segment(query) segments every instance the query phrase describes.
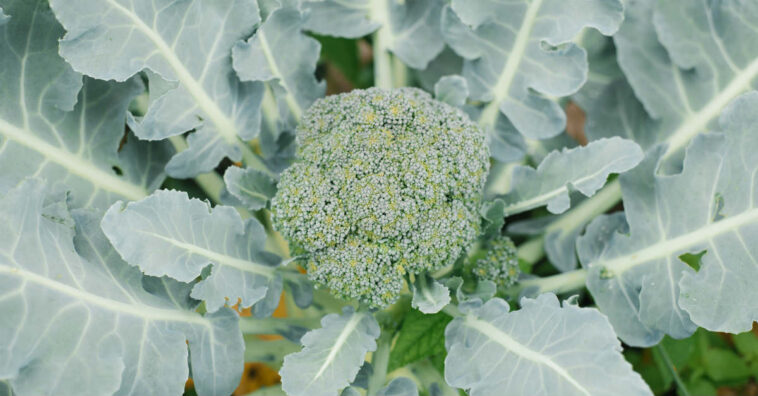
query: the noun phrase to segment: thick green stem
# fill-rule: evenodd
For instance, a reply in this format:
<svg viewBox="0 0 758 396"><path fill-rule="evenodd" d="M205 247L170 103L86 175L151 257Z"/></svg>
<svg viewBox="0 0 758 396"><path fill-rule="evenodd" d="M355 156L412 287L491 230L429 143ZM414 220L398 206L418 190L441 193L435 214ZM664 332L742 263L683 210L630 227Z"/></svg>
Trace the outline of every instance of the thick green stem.
<svg viewBox="0 0 758 396"><path fill-rule="evenodd" d="M544 236L541 236L531 239L517 247L517 257L521 260L531 265L533 265L544 257Z"/></svg>
<svg viewBox="0 0 758 396"><path fill-rule="evenodd" d="M390 89L393 87L393 81L391 57L388 50L390 42L389 29L388 5L386 0L375 0L371 2L371 19L383 25L373 35L373 41L374 85L379 88Z"/></svg>
<svg viewBox="0 0 758 396"><path fill-rule="evenodd" d="M557 218L557 219L545 228L545 235L557 231L564 235L570 234L579 227L582 227L594 218L599 215L606 212L615 206L621 199L621 188L618 179L610 182L602 189L592 197L587 199ZM542 258L544 254L544 236L541 235L530 240L519 246L519 257L530 264L534 264Z"/></svg>
<svg viewBox="0 0 758 396"><path fill-rule="evenodd" d="M505 293L511 297L516 298L525 290L530 290L530 294L538 295L547 292L553 292L558 294L570 292L581 288L585 286L587 275L586 269L579 269L547 277L527 279L519 282L518 284L506 290Z"/></svg>
<svg viewBox="0 0 758 396"><path fill-rule="evenodd" d="M374 396L384 387L386 380L390 353L392 341L395 332L390 329L383 329L382 334L377 342L377 350L373 353L371 361L373 372L369 379L368 385L367 396Z"/></svg>
<svg viewBox="0 0 758 396"><path fill-rule="evenodd" d="M396 87L405 87L408 83L408 70L406 65L396 56L392 56L392 64L393 86Z"/></svg>

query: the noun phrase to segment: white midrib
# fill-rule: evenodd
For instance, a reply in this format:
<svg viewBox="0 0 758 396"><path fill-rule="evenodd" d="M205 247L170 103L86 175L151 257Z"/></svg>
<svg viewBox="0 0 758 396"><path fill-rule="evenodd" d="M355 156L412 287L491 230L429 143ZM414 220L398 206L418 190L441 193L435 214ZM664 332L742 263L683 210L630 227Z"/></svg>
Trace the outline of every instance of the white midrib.
<svg viewBox="0 0 758 396"><path fill-rule="evenodd" d="M185 67L182 62L171 49L161 36L159 35L148 26L136 15L130 10L124 7L113 0L105 0L111 5L126 16L133 22L137 29L143 33L155 44L157 48L175 72L179 80L208 118L215 125L217 130L229 144L239 144L237 137L237 129L233 122L226 116L212 99L207 94L202 86Z"/></svg>
<svg viewBox="0 0 758 396"><path fill-rule="evenodd" d="M311 384L317 380L332 363L343 346L349 337L363 318L362 314L354 313L339 335L331 349L327 357L311 381Z"/></svg>
<svg viewBox="0 0 758 396"><path fill-rule="evenodd" d="M270 278L274 276L274 269L270 267L253 262L233 257L202 248L198 246L154 233L144 231L140 231L141 233L167 242L172 245L186 251L191 254L196 254L202 256L219 265L227 266L247 272L258 274Z"/></svg>
<svg viewBox="0 0 758 396"><path fill-rule="evenodd" d="M130 304L118 301L111 300L106 297L92 294L88 292L51 279L47 277L22 269L4 265L0 265L0 274L3 277L9 276L14 277L19 277L26 281L34 283L49 289L72 297L92 305L98 306L110 311L119 312L153 321L167 321L184 322L202 325L209 328L210 324L207 321L197 314L188 311L184 312L177 310L161 309L142 304Z"/></svg>
<svg viewBox="0 0 758 396"><path fill-rule="evenodd" d="M0 118L0 134L12 141L38 152L47 159L57 164L101 189L113 192L125 198L132 200L138 200L147 196L148 192L145 188L128 182L98 168L93 164L72 153L51 145L35 136L31 131L19 128Z"/></svg>
<svg viewBox="0 0 758 396"><path fill-rule="evenodd" d="M687 117L676 131L667 139L668 147L666 152L663 157L665 159L674 154L688 144L693 137L702 131L709 122L720 114L722 109L735 97L751 88L750 82L758 76L758 58L757 58L739 73L735 75L727 87L709 101L707 105L700 110Z"/></svg>
<svg viewBox="0 0 758 396"><path fill-rule="evenodd" d="M298 124L302 115L302 110L295 99L290 88L287 83L276 62L272 52L269 46L263 29L259 29L258 34L261 44L261 48L273 75L277 77L279 81L286 93L285 96L285 101L295 117Z"/></svg>
<svg viewBox="0 0 758 396"><path fill-rule="evenodd" d="M510 53L502 71L497 81L492 90L494 97L482 113L480 119L480 124L490 126L494 126L499 110L500 103L508 96L510 87L517 72L527 47L533 26L543 0L533 0L528 7Z"/></svg>
<svg viewBox="0 0 758 396"><path fill-rule="evenodd" d="M546 203L561 194L569 192L566 183L558 188L551 190L547 192L526 200L516 202L504 208L505 217L528 210ZM579 185L600 175L606 172L607 168L603 167L598 171L577 179L571 181L571 185ZM622 160L626 158L622 157L618 159ZM608 172L612 174L617 172Z"/></svg>
<svg viewBox="0 0 758 396"><path fill-rule="evenodd" d="M464 322L465 325L483 334L506 349L523 358L537 364L546 366L564 379L583 394L591 396L591 393L571 376L565 369L553 361L548 357L532 350L518 342L507 334L489 323L467 315Z"/></svg>
<svg viewBox="0 0 758 396"><path fill-rule="evenodd" d="M637 251L633 254L617 257L610 260L591 263L592 266L603 266L610 270L614 275L618 275L638 265L657 259L667 257L675 253L680 252L689 247L712 239L717 236L724 233L736 230L745 225L758 221L758 208L754 208L746 211L738 215L721 220L700 228L695 231L670 239L664 240Z"/></svg>

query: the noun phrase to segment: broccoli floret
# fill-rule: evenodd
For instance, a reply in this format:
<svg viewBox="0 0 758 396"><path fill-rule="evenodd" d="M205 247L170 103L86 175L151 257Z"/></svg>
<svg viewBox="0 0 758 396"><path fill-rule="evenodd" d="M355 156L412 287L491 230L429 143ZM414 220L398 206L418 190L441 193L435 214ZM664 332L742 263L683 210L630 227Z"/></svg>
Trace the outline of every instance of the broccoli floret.
<svg viewBox="0 0 758 396"><path fill-rule="evenodd" d="M486 254L475 261L472 271L475 276L481 280L489 280L500 286L506 287L515 284L518 278L520 272L518 263L517 250L511 239L506 236L501 235L494 238L488 242Z"/></svg>
<svg viewBox="0 0 758 396"><path fill-rule="evenodd" d="M489 167L489 153L484 133L460 110L434 100L423 91L411 88L388 90L373 88L328 97L317 101L305 114L297 130L298 160L282 174L278 191L272 202L273 224L295 247L308 252L307 270L311 279L343 298L355 299L375 307L382 307L394 302L402 288L404 274L436 270L453 262L471 243L479 233L481 192Z"/></svg>

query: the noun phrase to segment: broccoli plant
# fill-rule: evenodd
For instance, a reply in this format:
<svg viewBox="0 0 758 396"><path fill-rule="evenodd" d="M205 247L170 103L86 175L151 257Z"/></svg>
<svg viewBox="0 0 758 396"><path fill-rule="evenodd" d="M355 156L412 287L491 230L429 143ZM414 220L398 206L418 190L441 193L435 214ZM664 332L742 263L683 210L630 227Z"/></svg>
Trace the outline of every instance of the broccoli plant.
<svg viewBox="0 0 758 396"><path fill-rule="evenodd" d="M758 340L753 326L758 317L758 199L755 194L758 154L758 3L753 1L555 0L0 0L0 396L85 395L493 396L714 395L722 388L745 394L756 379ZM251 386L250 377L266 368L274 374L264 387Z"/></svg>

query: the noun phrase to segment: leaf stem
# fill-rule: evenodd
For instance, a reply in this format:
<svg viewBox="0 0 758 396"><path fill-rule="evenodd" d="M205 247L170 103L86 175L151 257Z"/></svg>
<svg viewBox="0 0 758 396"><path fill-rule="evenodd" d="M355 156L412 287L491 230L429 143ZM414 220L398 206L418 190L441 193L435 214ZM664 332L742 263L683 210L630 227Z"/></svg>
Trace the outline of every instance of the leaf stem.
<svg viewBox="0 0 758 396"><path fill-rule="evenodd" d="M507 289L504 293L513 298L518 298L524 290L531 294L538 295L547 292L553 292L557 294L570 292L581 288L585 286L587 275L586 269L580 269L551 276L539 278L534 278L523 280L514 286Z"/></svg>
<svg viewBox="0 0 758 396"><path fill-rule="evenodd" d="M561 234L559 238L570 237L578 227L582 227L594 218L599 215L606 212L612 208L621 200L622 194L619 180L615 179L609 183L593 196L585 200L557 218L546 227L544 235L557 231ZM542 235L531 239L519 246L519 257L528 263L533 264L540 260L544 254L544 237ZM521 257L523 253L525 257Z"/></svg>
<svg viewBox="0 0 758 396"><path fill-rule="evenodd" d="M397 88L406 86L408 83L408 71L407 67L398 57L393 55L392 58L392 68L393 82L393 86Z"/></svg>
<svg viewBox="0 0 758 396"><path fill-rule="evenodd" d="M394 333L393 329L384 328L380 337L377 342L377 350L373 353L371 361L373 372L369 379L367 391L367 396L375 396L385 385L390 354L391 346Z"/></svg>
<svg viewBox="0 0 758 396"><path fill-rule="evenodd" d="M453 318L463 317L464 315L455 304L449 304L444 307L443 308L441 312L443 312Z"/></svg>
<svg viewBox="0 0 758 396"><path fill-rule="evenodd" d="M388 15L388 5L386 0L376 0L371 2L372 6L371 13L371 19L378 22L382 25L373 35L373 41L374 85L379 88L387 89L391 89L393 85L392 65L390 55L388 51L389 44L388 29L389 20Z"/></svg>
<svg viewBox="0 0 758 396"><path fill-rule="evenodd" d="M672 376L677 387L677 395L682 396L691 396L687 389L684 383L678 373L676 368L673 363L668 353L665 349L660 343L654 347L653 351L658 353L661 359L664 363L669 372Z"/></svg>

